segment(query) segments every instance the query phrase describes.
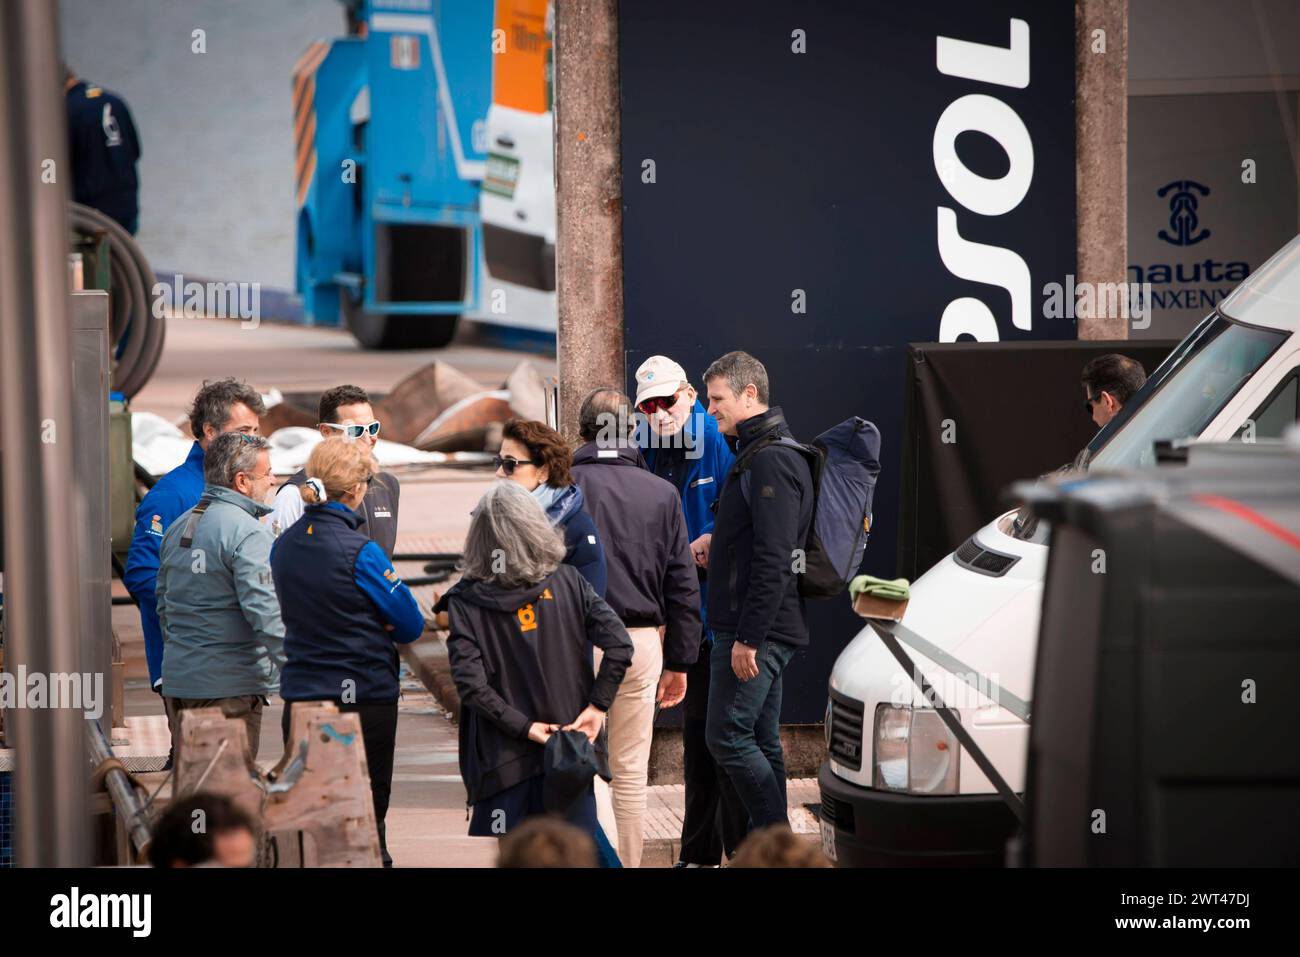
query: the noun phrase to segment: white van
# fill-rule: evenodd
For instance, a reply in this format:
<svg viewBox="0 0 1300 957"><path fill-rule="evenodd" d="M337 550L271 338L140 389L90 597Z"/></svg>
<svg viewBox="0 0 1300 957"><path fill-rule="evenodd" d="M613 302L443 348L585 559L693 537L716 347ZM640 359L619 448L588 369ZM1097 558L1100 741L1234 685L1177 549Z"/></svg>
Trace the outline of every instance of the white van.
<svg viewBox="0 0 1300 957"><path fill-rule="evenodd" d="M826 727L828 754L820 773L823 849L841 865L916 864L1000 864L1017 821L987 776L927 702L873 629L867 626L842 652L830 675ZM1038 627L1049 540L1048 526L1014 509L996 518L913 583L910 604L894 635L1012 791L1023 792ZM1179 344L1120 413L1089 445L1091 471L1127 470L1156 464L1156 443L1274 439L1300 417L1300 240L1298 236L1246 280Z"/></svg>

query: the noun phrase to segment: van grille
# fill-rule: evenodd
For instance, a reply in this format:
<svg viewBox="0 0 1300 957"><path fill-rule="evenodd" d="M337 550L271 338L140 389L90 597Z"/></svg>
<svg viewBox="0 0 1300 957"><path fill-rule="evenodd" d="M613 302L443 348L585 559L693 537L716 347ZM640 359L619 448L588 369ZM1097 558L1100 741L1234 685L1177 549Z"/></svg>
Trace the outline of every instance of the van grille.
<svg viewBox="0 0 1300 957"><path fill-rule="evenodd" d="M820 818L839 830L852 834L856 833L854 809L851 804L837 800L823 790L820 796Z"/></svg>
<svg viewBox="0 0 1300 957"><path fill-rule="evenodd" d="M978 573L998 578L1003 575L1020 560L1018 556L998 552L987 548L971 537L964 542L954 553L954 561L958 564Z"/></svg>
<svg viewBox="0 0 1300 957"><path fill-rule="evenodd" d="M863 732L863 721L864 707L862 703L830 691L830 755L840 764L852 770L861 770L864 737Z"/></svg>

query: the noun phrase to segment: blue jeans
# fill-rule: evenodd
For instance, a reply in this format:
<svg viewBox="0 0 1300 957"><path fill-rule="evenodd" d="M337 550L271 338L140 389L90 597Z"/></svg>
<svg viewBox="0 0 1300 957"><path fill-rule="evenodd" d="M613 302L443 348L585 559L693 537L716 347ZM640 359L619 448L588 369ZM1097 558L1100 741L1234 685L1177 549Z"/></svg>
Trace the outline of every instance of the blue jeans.
<svg viewBox="0 0 1300 957"><path fill-rule="evenodd" d="M788 823L785 768L779 732L783 672L794 654L794 646L768 639L761 641L756 653L758 677L742 682L733 672L731 658L736 639L734 634L715 632L710 662L711 669L706 732L707 746L715 761L728 775L748 813L750 830L776 823Z"/></svg>

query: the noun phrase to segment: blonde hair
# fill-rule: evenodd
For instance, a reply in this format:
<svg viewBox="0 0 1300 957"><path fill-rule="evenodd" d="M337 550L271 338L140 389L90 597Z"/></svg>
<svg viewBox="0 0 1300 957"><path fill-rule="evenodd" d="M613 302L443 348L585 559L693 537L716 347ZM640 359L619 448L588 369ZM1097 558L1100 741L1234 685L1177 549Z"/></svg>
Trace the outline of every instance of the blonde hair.
<svg viewBox="0 0 1300 957"><path fill-rule="evenodd" d="M358 484L367 482L373 471L369 455L359 442L351 442L339 436L320 441L310 453L306 466L307 479L317 479L324 485L329 501L338 501L351 492ZM320 504L322 500L312 484L304 484L300 490L306 504Z"/></svg>

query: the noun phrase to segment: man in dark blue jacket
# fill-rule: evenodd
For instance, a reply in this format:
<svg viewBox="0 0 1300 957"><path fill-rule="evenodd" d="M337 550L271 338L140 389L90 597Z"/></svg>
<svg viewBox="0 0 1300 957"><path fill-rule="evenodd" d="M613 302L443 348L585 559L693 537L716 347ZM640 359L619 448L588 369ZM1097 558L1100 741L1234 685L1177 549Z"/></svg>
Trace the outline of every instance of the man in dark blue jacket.
<svg viewBox="0 0 1300 957"><path fill-rule="evenodd" d="M177 517L195 506L204 490L204 452L213 439L227 432L239 432L251 435L259 435L259 419L266 411L259 393L245 383L228 378L212 382L206 382L196 395L189 414L190 427L195 440L184 462L161 478L145 496L135 511L135 524L123 578L124 584L139 608L151 689L158 690L162 682L163 640L158 619L156 593L160 546L166 530Z"/></svg>
<svg viewBox="0 0 1300 957"><path fill-rule="evenodd" d="M682 366L666 356L651 356L636 370L636 409L645 416L648 427L638 431L648 469L678 489L699 581L704 647L687 675L683 727L683 771L685 802L678 867L719 866L724 854L732 855L745 835L748 817L727 776L715 763L705 744L712 640L704 610L707 599L707 549L715 523L713 509L735 457L713 418L707 414Z"/></svg>
<svg viewBox="0 0 1300 957"><path fill-rule="evenodd" d="M114 93L80 79L71 70L65 70L65 93L68 121L68 148L72 171L72 195L75 202L94 208L115 220L132 235L138 228L138 184L136 165L141 155L140 141L130 113L124 101Z"/></svg>
<svg viewBox="0 0 1300 957"><path fill-rule="evenodd" d="M635 425L629 399L614 388L601 388L588 395L580 410L579 433L586 443L573 454L572 472L598 531L606 559L607 577L605 600L625 624L634 645L634 656L608 714L609 758L613 775L611 786L621 860L626 868L641 866L647 778L656 703L668 709L681 702L687 690L687 675L700 651L699 587L678 495L671 484L647 471L631 435Z"/></svg>
<svg viewBox="0 0 1300 957"><path fill-rule="evenodd" d="M715 361L704 374L710 410L724 434L737 436L737 461L723 488L708 549L710 589L707 616L714 635L706 737L710 751L729 776L747 810L751 829L787 822L786 779L779 729L783 672L797 648L809 641L804 608L794 568L802 552L812 518L814 490L809 462L799 450L779 442L792 436L779 407L769 407L768 375L761 362L744 352L731 352Z"/></svg>

